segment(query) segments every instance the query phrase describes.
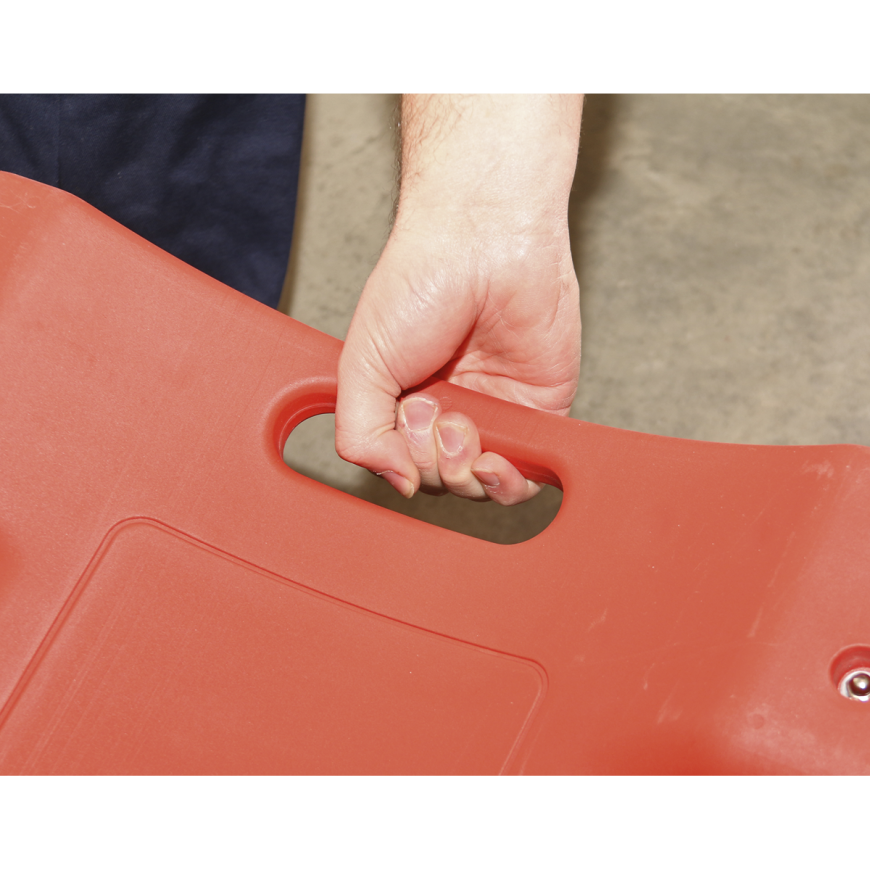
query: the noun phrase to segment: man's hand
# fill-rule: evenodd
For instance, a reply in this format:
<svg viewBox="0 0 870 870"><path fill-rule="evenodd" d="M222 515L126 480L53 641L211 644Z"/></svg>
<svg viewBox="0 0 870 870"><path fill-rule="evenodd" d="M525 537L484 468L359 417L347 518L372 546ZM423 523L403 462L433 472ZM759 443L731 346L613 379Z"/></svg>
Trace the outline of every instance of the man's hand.
<svg viewBox="0 0 870 870"><path fill-rule="evenodd" d="M336 450L344 459L371 469L408 498L419 489L436 495L448 491L463 497L516 505L540 491L501 456L482 452L474 421L456 412L442 413L436 400L424 392L410 394L397 406L398 395L434 375L459 385L553 413L567 414L576 389L580 358L580 321L578 291L568 239L567 204L576 161L582 103L580 97L478 97L404 97L402 108L402 189L395 224L383 253L363 291L340 359L336 416Z"/></svg>

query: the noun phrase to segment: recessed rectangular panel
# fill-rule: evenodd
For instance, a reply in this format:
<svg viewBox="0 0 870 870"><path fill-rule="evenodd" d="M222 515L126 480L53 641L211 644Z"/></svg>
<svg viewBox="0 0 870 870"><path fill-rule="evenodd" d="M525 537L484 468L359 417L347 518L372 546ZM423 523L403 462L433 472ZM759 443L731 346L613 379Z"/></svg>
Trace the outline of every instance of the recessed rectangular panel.
<svg viewBox="0 0 870 870"><path fill-rule="evenodd" d="M109 536L77 587L75 596L26 675L0 731L0 770L8 774L343 774L497 773L507 764L543 693L543 676L534 664L421 630L333 599L247 564L157 523L137 519L118 526Z"/></svg>

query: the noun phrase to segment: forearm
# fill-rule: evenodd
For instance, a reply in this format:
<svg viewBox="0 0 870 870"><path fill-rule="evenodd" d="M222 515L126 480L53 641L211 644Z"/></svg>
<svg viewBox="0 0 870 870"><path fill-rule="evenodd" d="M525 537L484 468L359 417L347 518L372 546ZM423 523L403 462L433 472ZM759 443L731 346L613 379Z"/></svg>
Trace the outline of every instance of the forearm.
<svg viewBox="0 0 870 870"><path fill-rule="evenodd" d="M417 224L423 212L427 221L437 220L442 230L455 228L505 231L517 234L536 231L541 223L564 222L576 163L583 98L578 95L458 95L404 95L401 107L401 178L396 230Z"/></svg>

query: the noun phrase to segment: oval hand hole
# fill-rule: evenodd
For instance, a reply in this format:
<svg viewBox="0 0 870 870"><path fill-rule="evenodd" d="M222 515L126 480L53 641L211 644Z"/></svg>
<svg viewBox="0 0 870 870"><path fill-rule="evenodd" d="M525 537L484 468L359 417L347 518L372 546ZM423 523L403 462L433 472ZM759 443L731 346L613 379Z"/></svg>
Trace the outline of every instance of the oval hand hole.
<svg viewBox="0 0 870 870"><path fill-rule="evenodd" d="M284 462L301 474L369 502L433 525L494 543L511 544L528 540L543 531L556 516L562 501L562 491L546 485L540 494L530 501L520 505L505 507L492 503L471 502L450 495L434 497L419 493L409 500L404 499L388 484L365 470L344 461L334 451L334 414L323 414L306 419L293 430L287 440L283 454Z"/></svg>

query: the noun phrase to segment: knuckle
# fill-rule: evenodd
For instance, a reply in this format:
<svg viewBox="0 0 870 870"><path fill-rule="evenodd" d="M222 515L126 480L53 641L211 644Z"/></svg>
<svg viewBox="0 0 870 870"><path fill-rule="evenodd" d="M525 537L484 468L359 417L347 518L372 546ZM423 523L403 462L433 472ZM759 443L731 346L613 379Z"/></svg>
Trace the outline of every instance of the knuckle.
<svg viewBox="0 0 870 870"><path fill-rule="evenodd" d="M442 473L441 478L444 485L455 495L466 498L474 496L480 496L483 492L483 488L476 479L470 473L464 474L445 475Z"/></svg>
<svg viewBox="0 0 870 870"><path fill-rule="evenodd" d="M435 442L430 430L418 431L403 429L402 434L409 448L413 454L424 455L435 452Z"/></svg>
<svg viewBox="0 0 870 870"><path fill-rule="evenodd" d="M437 462L433 460L423 460L413 456L416 465L422 477L433 480L441 480Z"/></svg>

